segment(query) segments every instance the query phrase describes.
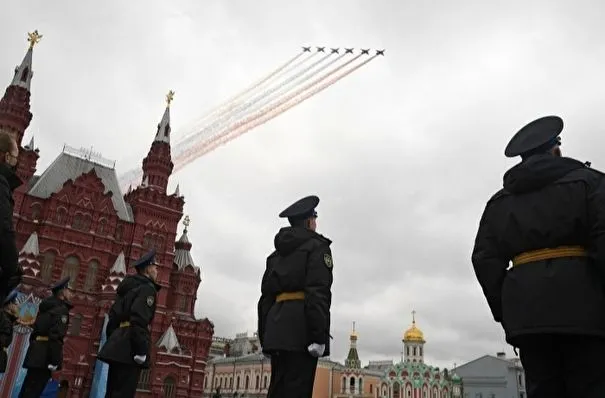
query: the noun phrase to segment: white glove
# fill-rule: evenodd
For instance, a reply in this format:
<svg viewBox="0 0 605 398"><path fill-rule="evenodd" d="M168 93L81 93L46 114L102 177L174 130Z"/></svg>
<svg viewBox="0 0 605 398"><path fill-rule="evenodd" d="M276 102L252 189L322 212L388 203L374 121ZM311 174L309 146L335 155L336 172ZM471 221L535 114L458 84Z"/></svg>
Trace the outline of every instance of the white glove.
<svg viewBox="0 0 605 398"><path fill-rule="evenodd" d="M134 356L134 360L138 365L143 364L146 360L146 355L136 355Z"/></svg>
<svg viewBox="0 0 605 398"><path fill-rule="evenodd" d="M314 357L321 357L323 354L325 350L325 344L321 344L313 343L308 346L308 353Z"/></svg>
<svg viewBox="0 0 605 398"><path fill-rule="evenodd" d="M56 371L58 367L54 365L50 365L50 364L47 366L48 370L52 371Z"/></svg>

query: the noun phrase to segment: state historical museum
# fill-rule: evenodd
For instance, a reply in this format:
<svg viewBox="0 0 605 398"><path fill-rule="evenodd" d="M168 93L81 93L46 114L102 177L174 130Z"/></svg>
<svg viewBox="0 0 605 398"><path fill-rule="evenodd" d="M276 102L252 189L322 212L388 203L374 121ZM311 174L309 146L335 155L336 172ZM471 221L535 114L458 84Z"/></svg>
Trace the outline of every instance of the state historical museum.
<svg viewBox="0 0 605 398"><path fill-rule="evenodd" d="M28 344L30 326L35 318L39 302L49 294L48 285L64 276L71 275L71 288L75 291L69 328L64 348L64 370L53 375L62 387L64 397L104 397L108 365L96 360L96 355L105 338L103 333L107 312L114 298L116 286L130 270L129 264L152 248L156 248L159 273L158 282L164 288L159 292L157 311L152 327L152 368L142 372L136 397L185 397L202 395L206 363L213 334L213 324L208 319L196 320L193 314L201 274L190 253L191 245L187 236L188 218L184 219L185 229L177 240L177 229L183 214L184 199L179 192L166 193L168 181L173 169L170 142L170 103L172 92L168 96L166 109L155 133L150 135L151 147L142 163L143 179L138 187L129 189L125 196L121 193L114 164L93 153L65 146L48 168L36 175L39 154L32 135L24 145L24 137L32 117L30 110L30 92L33 48L41 36L34 32L29 35L30 46L21 64L15 68L14 75L0 102L0 130L13 134L20 147L18 174L24 183L15 193L14 219L20 263L25 273L18 300L20 307L19 323L15 328L15 337L10 347L7 371L0 381L0 397L17 396L25 374L21 366Z"/></svg>

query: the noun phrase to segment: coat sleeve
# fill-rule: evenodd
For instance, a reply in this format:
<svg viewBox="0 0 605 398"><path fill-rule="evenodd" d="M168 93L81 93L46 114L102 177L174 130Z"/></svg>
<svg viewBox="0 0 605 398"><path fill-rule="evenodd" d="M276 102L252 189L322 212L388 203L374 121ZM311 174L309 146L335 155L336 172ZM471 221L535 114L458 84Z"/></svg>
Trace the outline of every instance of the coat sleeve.
<svg viewBox="0 0 605 398"><path fill-rule="evenodd" d="M472 254L472 262L475 274L486 298L494 319L497 322L502 322L501 290L506 275L506 271L509 265L509 259L503 257L500 253L496 237L491 231L489 223L489 215L490 205L488 204L481 218Z"/></svg>
<svg viewBox="0 0 605 398"><path fill-rule="evenodd" d="M5 179L0 179L0 281L2 286L0 286L0 295L2 299L14 288L21 282L21 274L18 265L18 251L16 245L12 216L12 194Z"/></svg>
<svg viewBox="0 0 605 398"><path fill-rule="evenodd" d="M588 221L590 230L591 250L594 256L595 263L603 281L605 282L605 177L599 176L589 189L588 196Z"/></svg>
<svg viewBox="0 0 605 398"><path fill-rule="evenodd" d="M258 302L257 308L258 318L257 331L261 346L261 348L264 344L264 331L267 317L270 310L275 301L275 295L266 288L269 276L271 271L270 268L269 259L267 259L267 264L266 269L263 275L261 286L261 296Z"/></svg>
<svg viewBox="0 0 605 398"><path fill-rule="evenodd" d="M133 301L130 312L131 343L134 355L148 355L150 340L148 327L152 320L155 312L156 302L156 289L150 284L145 284L140 287L136 296Z"/></svg>
<svg viewBox="0 0 605 398"><path fill-rule="evenodd" d="M49 365L57 365L62 362L63 342L68 330L69 322L69 310L65 307L52 311L51 316L51 324L48 335L49 339Z"/></svg>
<svg viewBox="0 0 605 398"><path fill-rule="evenodd" d="M305 313L308 331L308 335L310 342L320 344L327 344L329 340L331 296L331 287L333 280L332 268L333 267L331 251L328 245L322 245L310 255L306 272L305 295Z"/></svg>

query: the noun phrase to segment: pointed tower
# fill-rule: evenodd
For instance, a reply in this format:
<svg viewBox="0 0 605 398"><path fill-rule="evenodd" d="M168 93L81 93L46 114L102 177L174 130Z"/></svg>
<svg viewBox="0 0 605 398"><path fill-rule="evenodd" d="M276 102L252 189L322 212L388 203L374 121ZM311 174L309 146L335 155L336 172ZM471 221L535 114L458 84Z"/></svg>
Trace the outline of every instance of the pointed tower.
<svg viewBox="0 0 605 398"><path fill-rule="evenodd" d="M18 261L22 268L27 284L33 282L40 278L40 274L39 249L38 236L36 232L33 232L28 239L19 254Z"/></svg>
<svg viewBox="0 0 605 398"><path fill-rule="evenodd" d="M115 261L104 283L101 287L103 293L111 293L112 298L116 291L119 284L123 279L127 273L124 252L122 251L118 256Z"/></svg>
<svg viewBox="0 0 605 398"><path fill-rule="evenodd" d="M147 156L143 161L143 186L155 189L162 193L166 193L169 178L172 172L174 166L171 158L170 135L171 130L170 123L170 105L173 99L174 92L170 90L166 97L167 104L162 119L158 125L156 135Z"/></svg>
<svg viewBox="0 0 605 398"><path fill-rule="evenodd" d="M345 367L352 369L361 369L361 361L360 361L357 349L357 343L358 335L355 330L355 321L353 323L352 331L350 335L350 346L349 350L348 355L345 361Z"/></svg>
<svg viewBox="0 0 605 398"><path fill-rule="evenodd" d="M187 230L190 223L189 215L183 219L184 230L180 238L175 243L175 252L173 264L173 269L170 279L170 284L173 292L169 306L172 310L185 313L192 316L195 302L197 289L201 280L200 275L200 269L195 264L190 252L192 245L188 239Z"/></svg>
<svg viewBox="0 0 605 398"><path fill-rule="evenodd" d="M160 338L157 344L157 348L164 349L167 353L176 354L181 354L181 347L178 338L174 329L172 323L171 323L167 330L163 334Z"/></svg>
<svg viewBox="0 0 605 398"><path fill-rule="evenodd" d="M423 332L416 326L415 319L415 315L416 311L412 311L412 316L413 320L412 325L404 334L402 342L404 347L404 362L415 362L424 363L423 353L425 341L424 339Z"/></svg>
<svg viewBox="0 0 605 398"><path fill-rule="evenodd" d="M20 147L19 162L17 173L22 180L26 183L32 177L35 172L38 158L38 151L33 144L33 136L29 145L24 147L22 143L25 132L33 117L30 111L31 82L33 75L32 64L34 47L41 39L42 37L37 30L32 33L28 33L28 37L29 47L21 64L15 67L14 75L10 84L6 89L4 95L0 101L0 131L5 131L9 133L13 136Z"/></svg>

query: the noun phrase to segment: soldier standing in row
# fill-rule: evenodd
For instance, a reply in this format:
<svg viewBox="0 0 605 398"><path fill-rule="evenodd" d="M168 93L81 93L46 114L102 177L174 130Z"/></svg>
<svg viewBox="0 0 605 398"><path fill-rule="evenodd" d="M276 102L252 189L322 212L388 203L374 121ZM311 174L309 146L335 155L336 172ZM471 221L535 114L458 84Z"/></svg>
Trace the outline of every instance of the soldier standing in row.
<svg viewBox="0 0 605 398"><path fill-rule="evenodd" d="M70 302L72 295L69 285L70 277L66 277L50 288L52 295L40 303L37 316L31 333L29 346L22 366L28 370L18 398L39 398L53 372L61 369L63 360L63 343L69 324L69 310L73 307Z"/></svg>
<svg viewBox="0 0 605 398"><path fill-rule="evenodd" d="M510 141L505 151L507 157L521 156L523 160L505 173L502 189L489 200L480 222L472 257L474 269L495 320L503 325L507 342L520 350L520 358L525 371L528 398L574 398L605 397L605 294L605 179L603 174L574 159L561 156L559 135L563 129L563 122L559 117L551 116L538 119L525 126Z"/></svg>
<svg viewBox="0 0 605 398"><path fill-rule="evenodd" d="M158 271L155 261L155 251L151 251L133 264L137 273L124 278L118 287L116 299L109 312L109 318L106 330L107 340L99 354L98 359L109 364L106 398L131 398L135 396L140 373L143 368L149 368L150 359L151 337L149 328L155 315L156 305L156 296L161 287L156 283Z"/></svg>
<svg viewBox="0 0 605 398"><path fill-rule="evenodd" d="M275 250L266 260L266 270L262 278L261 297L258 303L258 333L263 352L271 357L271 378L267 398L311 398L318 358L329 355L331 291L333 262L330 247L331 241L316 232L317 206L320 199L316 196L309 196L298 201L283 211L279 216L288 219L291 225L280 229L274 240Z"/></svg>
<svg viewBox="0 0 605 398"><path fill-rule="evenodd" d="M18 290L13 290L6 298L3 304L3 308L0 312L0 374L5 373L8 361L8 349L12 342L13 338L13 331L14 325L18 317L18 309L15 300L18 295Z"/></svg>

